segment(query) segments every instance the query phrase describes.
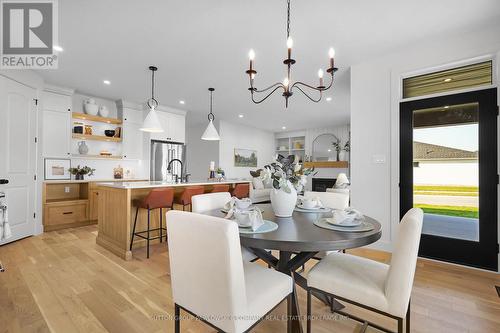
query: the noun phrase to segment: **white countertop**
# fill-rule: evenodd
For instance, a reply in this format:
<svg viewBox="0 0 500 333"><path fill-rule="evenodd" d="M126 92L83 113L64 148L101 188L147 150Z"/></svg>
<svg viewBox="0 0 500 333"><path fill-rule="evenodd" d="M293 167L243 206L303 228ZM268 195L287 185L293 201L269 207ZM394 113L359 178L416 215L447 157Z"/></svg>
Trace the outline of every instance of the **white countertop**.
<svg viewBox="0 0 500 333"><path fill-rule="evenodd" d="M101 182L96 185L102 186L121 189L144 189L149 188L172 187L181 187L199 185L227 184L244 183L250 183L250 180L240 179L227 179L223 181L196 180L190 180L189 182L179 183L172 182L154 181L143 181L129 182L125 181L119 182Z"/></svg>
<svg viewBox="0 0 500 333"><path fill-rule="evenodd" d="M75 179L69 180L45 180L44 183L47 184L69 183L88 183L92 182L92 183L113 182L123 182L148 181L148 179L140 178L136 178L138 179L125 179L127 180L121 179L94 179L74 180Z"/></svg>

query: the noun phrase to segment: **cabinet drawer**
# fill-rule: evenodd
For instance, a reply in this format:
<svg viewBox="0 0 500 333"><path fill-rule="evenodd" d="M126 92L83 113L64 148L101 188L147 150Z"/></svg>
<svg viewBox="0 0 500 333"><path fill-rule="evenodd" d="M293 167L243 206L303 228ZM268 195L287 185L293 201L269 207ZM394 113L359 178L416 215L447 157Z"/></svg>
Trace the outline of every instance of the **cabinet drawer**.
<svg viewBox="0 0 500 333"><path fill-rule="evenodd" d="M66 224L85 221L88 220L87 212L88 208L88 202L82 202L80 203L74 203L51 205L46 205L46 215L45 224L48 225Z"/></svg>

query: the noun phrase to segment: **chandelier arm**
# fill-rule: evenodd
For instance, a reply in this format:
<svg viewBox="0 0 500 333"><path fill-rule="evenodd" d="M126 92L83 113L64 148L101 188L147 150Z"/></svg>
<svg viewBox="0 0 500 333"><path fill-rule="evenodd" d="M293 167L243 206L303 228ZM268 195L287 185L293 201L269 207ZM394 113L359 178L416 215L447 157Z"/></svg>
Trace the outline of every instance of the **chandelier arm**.
<svg viewBox="0 0 500 333"><path fill-rule="evenodd" d="M278 89L282 87L281 85L274 88L274 89L263 98L260 100L255 100L254 98L254 94L252 90L251 95L252 100L255 104L259 104L266 100L269 96L270 96Z"/></svg>
<svg viewBox="0 0 500 333"><path fill-rule="evenodd" d="M257 90L258 89L254 88L255 90L253 90L254 92L259 93L265 92L275 87L282 87L284 88L283 84L279 82L277 83L276 83L266 88L261 90Z"/></svg>
<svg viewBox="0 0 500 333"><path fill-rule="evenodd" d="M298 86L295 87L295 88L302 92L304 95L312 101L317 103L317 102L321 101L322 97L321 89L320 91L319 89L320 94L319 98L318 99L314 99L311 97L303 90ZM314 89L317 90L318 90L318 89Z"/></svg>

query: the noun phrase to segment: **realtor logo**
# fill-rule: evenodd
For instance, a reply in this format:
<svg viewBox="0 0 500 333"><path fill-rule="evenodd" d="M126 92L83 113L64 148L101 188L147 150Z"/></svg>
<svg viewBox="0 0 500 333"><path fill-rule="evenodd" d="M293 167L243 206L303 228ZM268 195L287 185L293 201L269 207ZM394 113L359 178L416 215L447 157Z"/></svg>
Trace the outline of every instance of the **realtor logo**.
<svg viewBox="0 0 500 333"><path fill-rule="evenodd" d="M57 0L33 1L25 1L1 0L1 6L2 30L1 34L2 38L2 47L0 68L5 69L53 69L57 68L57 56L53 50L54 43L57 41Z"/></svg>

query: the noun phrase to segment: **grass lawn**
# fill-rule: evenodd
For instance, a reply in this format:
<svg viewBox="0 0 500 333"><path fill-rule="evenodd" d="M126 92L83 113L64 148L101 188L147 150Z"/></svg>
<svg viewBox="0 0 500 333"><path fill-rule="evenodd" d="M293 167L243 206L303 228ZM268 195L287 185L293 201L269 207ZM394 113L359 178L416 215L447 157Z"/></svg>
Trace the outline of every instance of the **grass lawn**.
<svg viewBox="0 0 500 333"><path fill-rule="evenodd" d="M453 206L428 205L426 204L415 204L414 206L422 209L426 213L442 215L473 218L479 218L479 213L477 207Z"/></svg>
<svg viewBox="0 0 500 333"><path fill-rule="evenodd" d="M415 194L426 195L437 195L458 196L478 196L478 186L451 186L429 185L415 185L413 189Z"/></svg>

